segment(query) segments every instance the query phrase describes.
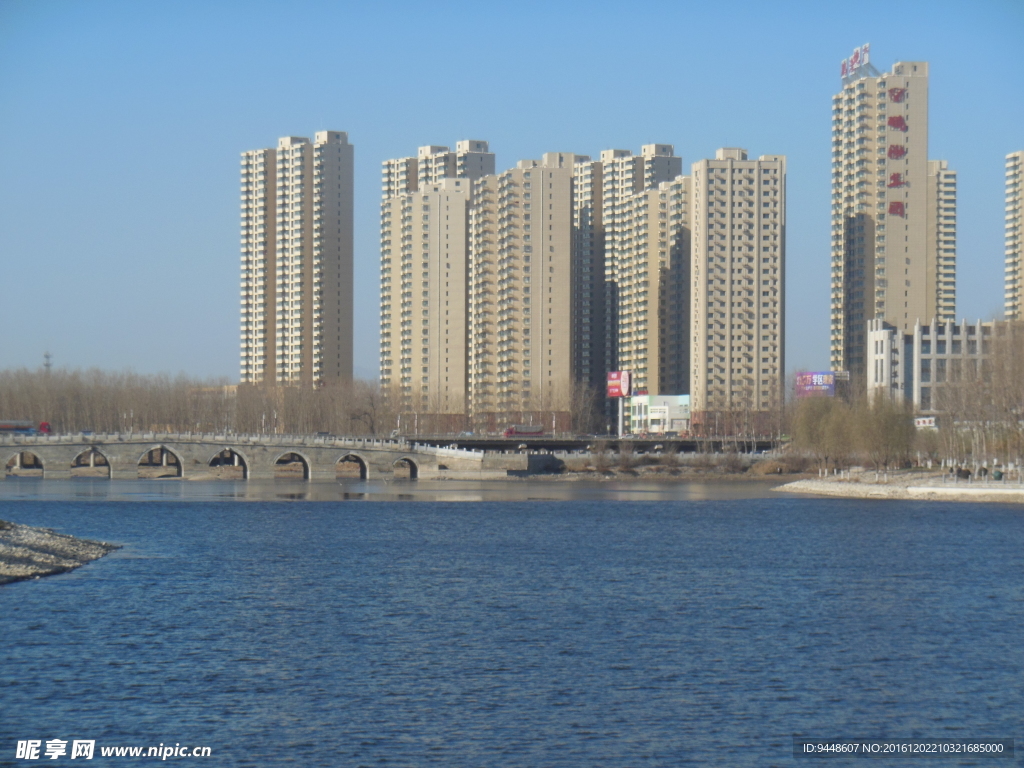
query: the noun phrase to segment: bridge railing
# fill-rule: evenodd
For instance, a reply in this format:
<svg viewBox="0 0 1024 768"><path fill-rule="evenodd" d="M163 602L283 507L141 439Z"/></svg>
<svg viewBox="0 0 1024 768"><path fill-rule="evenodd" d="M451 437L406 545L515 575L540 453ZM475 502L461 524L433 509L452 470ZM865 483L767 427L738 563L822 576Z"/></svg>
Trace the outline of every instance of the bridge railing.
<svg viewBox="0 0 1024 768"><path fill-rule="evenodd" d="M311 435L207 433L203 432L165 432L141 431L139 432L111 433L84 432L55 434L24 434L14 433L0 434L0 445L92 444L123 443L197 443L228 446L236 445L316 446L373 449L397 448L410 450L412 445L403 438L396 439L355 436Z"/></svg>

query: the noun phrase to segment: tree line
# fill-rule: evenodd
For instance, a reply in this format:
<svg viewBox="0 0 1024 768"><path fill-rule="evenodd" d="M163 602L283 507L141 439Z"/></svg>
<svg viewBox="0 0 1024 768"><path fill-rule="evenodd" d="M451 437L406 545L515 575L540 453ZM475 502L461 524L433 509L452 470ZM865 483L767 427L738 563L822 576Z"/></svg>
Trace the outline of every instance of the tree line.
<svg viewBox="0 0 1024 768"><path fill-rule="evenodd" d="M840 398L826 397L808 397L797 402L789 418L794 446L812 457L823 470L848 468L854 462L868 462L878 470L901 466L910 460L917 437L912 408L907 404L880 397L872 405L862 398L851 404Z"/></svg>
<svg viewBox="0 0 1024 768"><path fill-rule="evenodd" d="M48 422L57 433L150 431L309 434L319 432L350 435L377 436L389 434L397 421L393 398L374 382L354 381L349 384L316 388L235 386L224 379L142 374L127 372L23 369L0 371L0 418Z"/></svg>
<svg viewBox="0 0 1024 768"><path fill-rule="evenodd" d="M936 422L934 428L915 429L912 405L904 398L895 401L881 394L870 405L861 391L851 404L839 398L808 398L796 402L789 412L789 424L795 447L815 458L822 468L842 468L855 461L871 463L878 469L906 464L911 459L956 466L1021 464L1024 459L1024 324L1012 322L995 323L991 348L980 358L966 358L964 366L932 372L922 386L930 386Z"/></svg>

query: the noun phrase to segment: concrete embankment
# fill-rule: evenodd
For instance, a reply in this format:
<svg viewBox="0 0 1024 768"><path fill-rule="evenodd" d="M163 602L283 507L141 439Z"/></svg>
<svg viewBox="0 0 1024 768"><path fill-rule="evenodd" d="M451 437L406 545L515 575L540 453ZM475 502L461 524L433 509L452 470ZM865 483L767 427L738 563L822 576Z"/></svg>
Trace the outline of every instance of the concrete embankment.
<svg viewBox="0 0 1024 768"><path fill-rule="evenodd" d="M942 483L942 475L925 477L915 476L897 476L889 482L874 482L869 479L835 480L805 479L775 487L774 491L809 494L823 496L851 498L902 500L939 500L965 502L991 502L1024 503L1024 487L1016 483L981 482L975 483Z"/></svg>
<svg viewBox="0 0 1024 768"><path fill-rule="evenodd" d="M105 555L120 547L107 543L80 539L46 529L16 524L0 520L0 586L12 582L70 571Z"/></svg>

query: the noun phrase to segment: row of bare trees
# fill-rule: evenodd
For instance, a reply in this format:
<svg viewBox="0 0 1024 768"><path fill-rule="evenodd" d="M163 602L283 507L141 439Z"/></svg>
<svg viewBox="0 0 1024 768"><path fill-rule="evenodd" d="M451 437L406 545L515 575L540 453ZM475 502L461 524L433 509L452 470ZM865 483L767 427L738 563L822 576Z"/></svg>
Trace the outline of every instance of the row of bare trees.
<svg viewBox="0 0 1024 768"><path fill-rule="evenodd" d="M386 436L397 429L402 433L459 432L472 427L464 414L413 413L402 407L402 395L370 381L357 380L347 384L311 387L231 385L226 379L204 379L118 372L20 369L0 371L0 418L49 422L55 432L64 433L88 430L99 432L163 431L178 432L231 432L251 434L309 434L324 432L339 435ZM583 385L574 386L566 411L558 411L559 428L584 433L596 431L602 419L597 393ZM531 414L546 423L550 415L545 411ZM511 419L528 423L524 414L506 414Z"/></svg>
<svg viewBox="0 0 1024 768"><path fill-rule="evenodd" d="M89 430L97 432L162 431L308 434L322 431L340 434L373 436L389 434L395 427L396 413L391 396L374 382L356 381L348 385L318 388L233 386L225 380L99 371L33 370L0 370L0 418L49 422L56 433Z"/></svg>
<svg viewBox="0 0 1024 768"><path fill-rule="evenodd" d="M1024 457L1024 323L1001 322L994 324L990 352L980 358L968 358L967 370L943 368L929 373L929 380L920 384L928 388L936 419L935 428L915 430L911 404L878 396L870 406L862 395L852 405L839 398L810 398L797 402L790 415L790 426L796 447L816 458L823 468L847 466L856 459L870 461L877 469L902 464L913 458L955 466L991 464L1020 466Z"/></svg>
<svg viewBox="0 0 1024 768"><path fill-rule="evenodd" d="M871 406L863 398L852 404L838 398L826 397L809 397L797 402L791 413L791 426L794 445L814 458L822 469L847 467L855 460L867 460L878 470L900 465L910 459L915 447L916 432L912 409L906 404L879 397Z"/></svg>
<svg viewBox="0 0 1024 768"><path fill-rule="evenodd" d="M990 356L981 360L975 376L964 376L935 387L934 406L940 414L937 432L925 439L923 448L930 456L961 464L997 462L1021 464L1024 454L1024 324L1017 322L996 323Z"/></svg>

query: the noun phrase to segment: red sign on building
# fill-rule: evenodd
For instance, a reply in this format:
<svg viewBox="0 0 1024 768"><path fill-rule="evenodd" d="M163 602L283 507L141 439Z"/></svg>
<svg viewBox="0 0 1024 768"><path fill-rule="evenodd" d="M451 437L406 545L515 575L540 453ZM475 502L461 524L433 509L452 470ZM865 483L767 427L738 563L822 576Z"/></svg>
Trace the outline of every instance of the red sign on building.
<svg viewBox="0 0 1024 768"><path fill-rule="evenodd" d="M903 202L890 202L888 208L888 213L891 215L896 215L901 217L905 217L905 206Z"/></svg>
<svg viewBox="0 0 1024 768"><path fill-rule="evenodd" d="M902 187L906 185L901 173L894 173L890 175L888 184L888 188L895 188Z"/></svg>
<svg viewBox="0 0 1024 768"><path fill-rule="evenodd" d="M612 371L608 373L607 384L607 398L614 398L628 397L631 395L630 384L631 375L629 371Z"/></svg>
<svg viewBox="0 0 1024 768"><path fill-rule="evenodd" d="M907 153L907 149L901 145L890 145L888 149L888 157L891 159L898 159L904 157Z"/></svg>
<svg viewBox="0 0 1024 768"><path fill-rule="evenodd" d="M892 88L888 91L891 102L900 103L904 102L906 92L906 88Z"/></svg>
<svg viewBox="0 0 1024 768"><path fill-rule="evenodd" d="M907 131L909 127L906 122L903 116L889 116L887 123L889 127L905 132Z"/></svg>

